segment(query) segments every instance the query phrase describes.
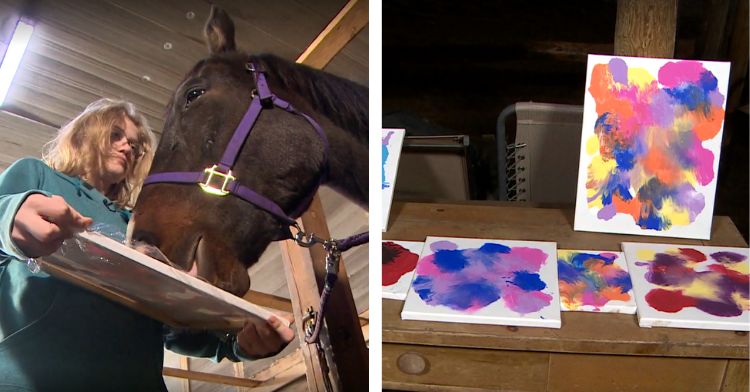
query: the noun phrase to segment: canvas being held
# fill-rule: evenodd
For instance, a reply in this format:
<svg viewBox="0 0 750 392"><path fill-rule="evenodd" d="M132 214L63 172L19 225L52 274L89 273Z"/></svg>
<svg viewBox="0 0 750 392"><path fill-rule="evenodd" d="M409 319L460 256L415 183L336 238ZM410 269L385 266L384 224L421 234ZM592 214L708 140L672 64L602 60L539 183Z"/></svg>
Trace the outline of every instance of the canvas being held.
<svg viewBox="0 0 750 392"><path fill-rule="evenodd" d="M748 247L748 3L740 2L617 1L546 4L511 2L454 7L445 2L416 5L405 0L383 5L383 117L381 171L383 196L382 285L382 379L386 390L559 391L747 391L750 319L750 265Z"/></svg>

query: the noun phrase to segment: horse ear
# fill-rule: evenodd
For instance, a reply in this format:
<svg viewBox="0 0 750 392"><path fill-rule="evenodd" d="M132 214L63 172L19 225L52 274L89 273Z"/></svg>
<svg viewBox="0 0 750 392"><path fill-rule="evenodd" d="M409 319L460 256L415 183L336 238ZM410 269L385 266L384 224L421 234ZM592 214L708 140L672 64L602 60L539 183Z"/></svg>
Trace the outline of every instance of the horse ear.
<svg viewBox="0 0 750 392"><path fill-rule="evenodd" d="M234 25L228 14L223 10L212 4L210 15L205 26L204 34L209 47L210 54L217 54L225 52L230 52L236 50L234 35Z"/></svg>

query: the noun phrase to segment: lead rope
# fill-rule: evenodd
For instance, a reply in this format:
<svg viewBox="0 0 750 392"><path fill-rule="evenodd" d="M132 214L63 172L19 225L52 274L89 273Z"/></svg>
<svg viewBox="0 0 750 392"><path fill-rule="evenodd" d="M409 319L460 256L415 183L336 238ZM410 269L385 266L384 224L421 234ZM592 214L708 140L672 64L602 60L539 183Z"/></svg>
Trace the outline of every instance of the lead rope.
<svg viewBox="0 0 750 392"><path fill-rule="evenodd" d="M341 253L353 247L367 243L369 239L369 232L360 233L340 240L323 240L311 233L306 235L296 222L293 227L297 228L297 232L293 238L297 245L308 248L320 243L326 251L326 275L320 299L319 310L317 314L311 306L307 311L303 319L303 326L305 333L305 342L309 344L315 344L321 366L326 391L333 391L330 378L330 370L325 354L325 349L319 338L320 333L324 318L326 305L334 284L337 282Z"/></svg>
<svg viewBox="0 0 750 392"><path fill-rule="evenodd" d="M333 287L337 280L341 255L341 253L353 247L367 243L369 240L369 232L360 233L340 240L324 240L316 236L313 233L307 234L302 231L298 224L293 225L298 230L294 237L295 242L302 247L309 248L317 244L322 245L326 252L326 273L323 289L321 293L319 309L317 313L311 308L308 309L306 314L303 319L305 334L305 342L309 344L318 342L320 332L323 322L327 303Z"/></svg>

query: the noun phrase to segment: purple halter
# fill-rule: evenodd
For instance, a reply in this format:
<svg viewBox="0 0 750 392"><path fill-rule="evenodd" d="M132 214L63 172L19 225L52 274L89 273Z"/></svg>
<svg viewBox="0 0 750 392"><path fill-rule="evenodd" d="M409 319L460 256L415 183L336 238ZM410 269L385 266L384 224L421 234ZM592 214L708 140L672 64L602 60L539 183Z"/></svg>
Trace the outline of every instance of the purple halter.
<svg viewBox="0 0 750 392"><path fill-rule="evenodd" d="M329 144L326 136L317 122L309 116L296 110L291 104L272 94L269 88L263 71L255 67L254 63L246 63L246 69L253 73L256 84L250 105L238 126L225 150L220 162L202 171L190 172L162 172L149 175L145 180L143 186L158 183L198 184L207 193L220 196L231 194L264 210L291 226L296 225L295 218L300 216L308 207L317 188L313 190L288 216L277 203L245 186L241 185L237 178L233 175L231 170L235 163L240 149L249 135L262 110L277 107L293 114L301 116L307 120L322 140L324 147L324 162L327 162Z"/></svg>

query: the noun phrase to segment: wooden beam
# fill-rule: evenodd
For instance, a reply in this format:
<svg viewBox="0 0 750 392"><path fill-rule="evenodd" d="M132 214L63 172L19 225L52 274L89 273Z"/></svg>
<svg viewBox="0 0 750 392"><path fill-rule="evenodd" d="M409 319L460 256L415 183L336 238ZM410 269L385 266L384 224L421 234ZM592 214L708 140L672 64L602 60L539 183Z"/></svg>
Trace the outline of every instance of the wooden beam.
<svg viewBox="0 0 750 392"><path fill-rule="evenodd" d="M305 64L315 68L324 68L339 51L358 33L368 24L369 12L368 14L369 0L350 0L320 34L315 39L298 58L296 62Z"/></svg>
<svg viewBox="0 0 750 392"><path fill-rule="evenodd" d="M296 321L294 324L296 331L305 365L308 385L308 390L313 392L326 390L325 381L326 374L323 369L323 364L320 360L317 348L313 345L309 345L304 341L305 331L303 320L308 308L317 309L319 300L318 287L313 266L314 261L310 250L299 246L292 240L288 240L281 243L281 251L284 268L292 304L294 317Z"/></svg>
<svg viewBox="0 0 750 392"><path fill-rule="evenodd" d="M677 0L617 0L617 17L615 29L614 50L614 55L672 58L674 54L677 14Z"/></svg>
<svg viewBox="0 0 750 392"><path fill-rule="evenodd" d="M261 383L257 381L248 379L234 377L194 371L164 367L162 373L165 376L182 378L194 380L229 385L252 388L260 385Z"/></svg>

